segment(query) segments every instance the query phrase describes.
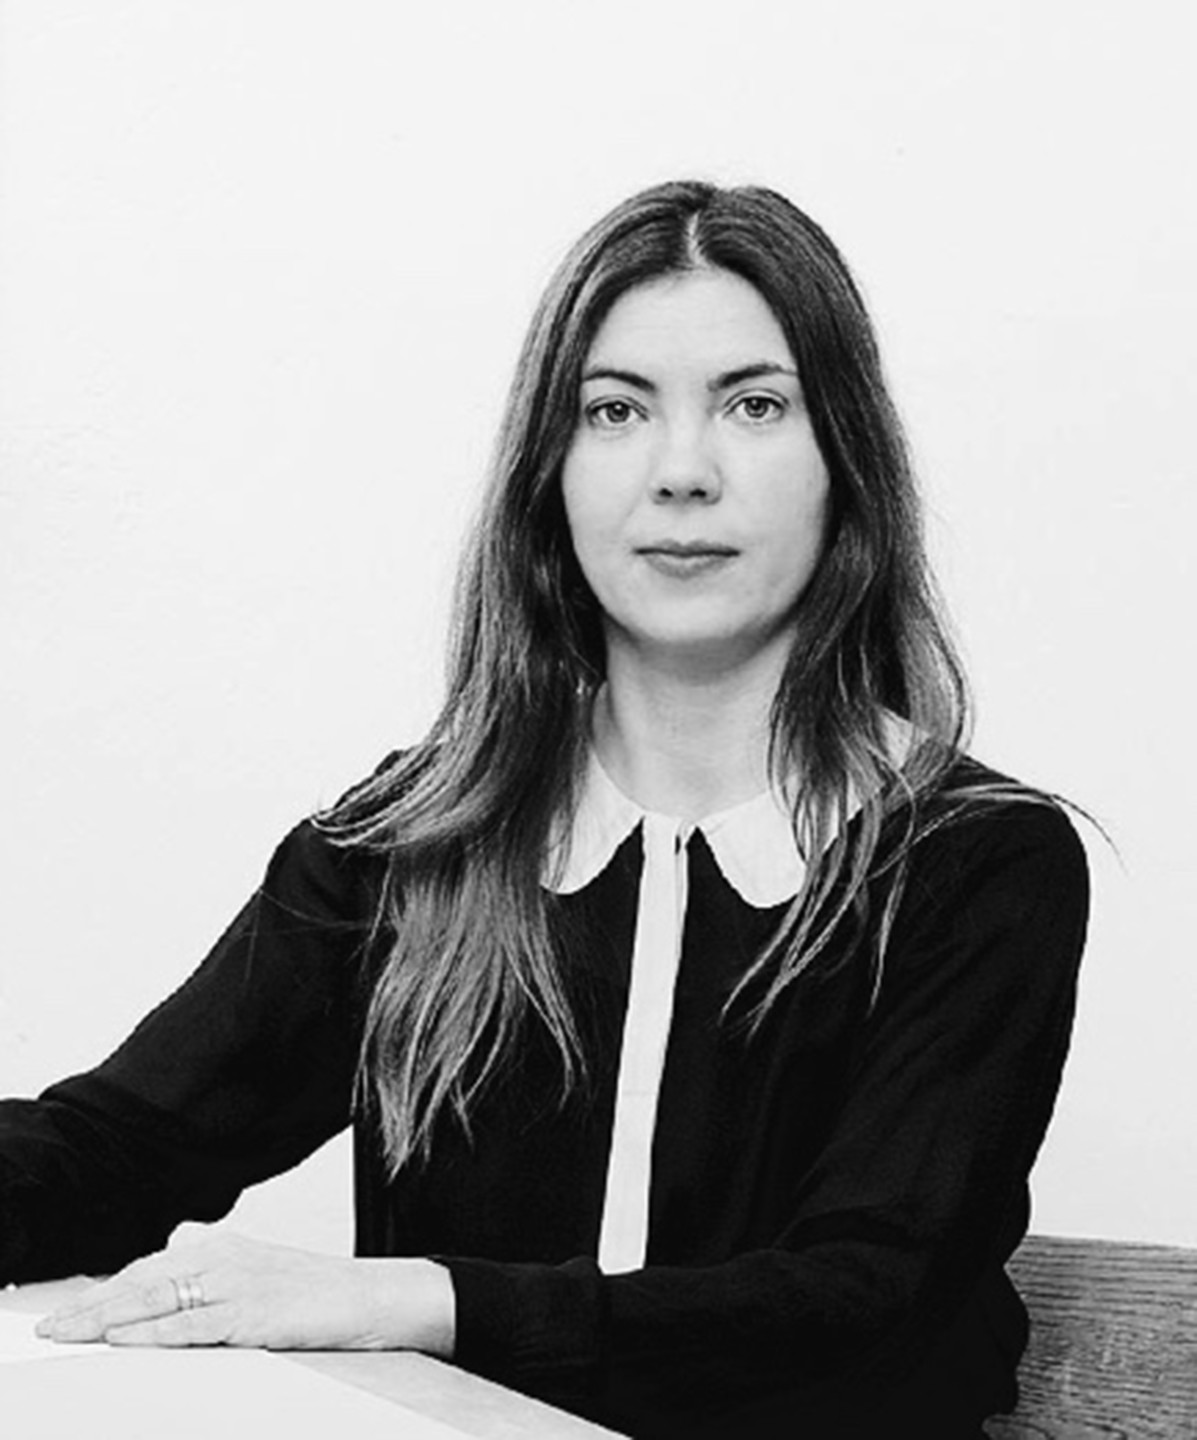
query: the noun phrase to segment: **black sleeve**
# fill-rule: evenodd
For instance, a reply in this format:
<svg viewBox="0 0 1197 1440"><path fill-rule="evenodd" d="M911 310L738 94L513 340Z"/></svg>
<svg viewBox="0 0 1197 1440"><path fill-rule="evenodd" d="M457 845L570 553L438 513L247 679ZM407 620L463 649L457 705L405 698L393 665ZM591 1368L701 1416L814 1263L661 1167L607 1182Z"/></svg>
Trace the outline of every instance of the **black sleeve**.
<svg viewBox="0 0 1197 1440"><path fill-rule="evenodd" d="M229 1211L243 1187L291 1167L348 1123L359 1027L356 991L371 904L361 857L336 847L307 822L291 833L276 850L262 885L196 972L97 1069L51 1086L38 1100L0 1101L0 1281L22 1281L72 1273L109 1271L161 1245L181 1219L214 1220Z"/></svg>
<svg viewBox="0 0 1197 1440"><path fill-rule="evenodd" d="M1054 809L1020 804L962 821L921 843L895 924L879 1000L855 1044L851 1083L825 1145L803 1177L786 1224L771 1245L708 1267L653 1267L605 1278L589 1258L554 1266L450 1259L458 1303L458 1361L493 1377L645 1434L684 1432L645 1424L645 1417L693 1416L739 1399L820 1384L941 1326L1004 1260L1025 1226L1026 1179L1052 1110L1068 1043L1087 908L1087 876L1083 852L1069 822Z"/></svg>

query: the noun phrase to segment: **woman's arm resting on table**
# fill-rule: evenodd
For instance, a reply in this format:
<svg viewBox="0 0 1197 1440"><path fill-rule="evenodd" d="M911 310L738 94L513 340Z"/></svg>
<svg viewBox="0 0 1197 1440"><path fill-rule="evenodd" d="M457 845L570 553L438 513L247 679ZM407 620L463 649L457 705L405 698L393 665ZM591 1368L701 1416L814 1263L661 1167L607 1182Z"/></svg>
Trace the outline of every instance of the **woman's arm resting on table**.
<svg viewBox="0 0 1197 1440"><path fill-rule="evenodd" d="M332 846L309 825L301 825L279 845L262 885L192 977L152 1012L100 1067L50 1087L38 1100L0 1100L0 1283L115 1271L137 1256L159 1249L182 1220L214 1221L229 1211L243 1188L292 1167L349 1122L361 1008L356 998L371 904L367 870L357 857Z"/></svg>
<svg viewBox="0 0 1197 1440"><path fill-rule="evenodd" d="M444 1359L452 1356L454 1337L454 1293L448 1270L433 1261L413 1258L359 1259L322 1255L227 1234L205 1235L201 1227L184 1226L168 1249L132 1263L116 1275L78 1295L38 1325L39 1334L58 1341L104 1341L116 1345L203 1346L220 1345L274 1349L417 1349Z"/></svg>

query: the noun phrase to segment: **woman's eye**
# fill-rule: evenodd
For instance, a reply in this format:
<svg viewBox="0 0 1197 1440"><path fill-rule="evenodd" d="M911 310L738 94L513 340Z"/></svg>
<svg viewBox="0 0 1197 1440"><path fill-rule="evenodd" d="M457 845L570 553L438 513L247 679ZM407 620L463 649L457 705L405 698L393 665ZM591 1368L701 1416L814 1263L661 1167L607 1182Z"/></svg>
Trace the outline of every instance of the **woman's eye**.
<svg viewBox="0 0 1197 1440"><path fill-rule="evenodd" d="M779 418L784 412L784 403L778 398L766 395L746 395L735 401L732 407L733 412L754 423L766 422Z"/></svg>
<svg viewBox="0 0 1197 1440"><path fill-rule="evenodd" d="M608 399L595 402L586 408L586 415L588 422L600 428L613 429L624 428L634 420L637 412L630 402L618 399Z"/></svg>

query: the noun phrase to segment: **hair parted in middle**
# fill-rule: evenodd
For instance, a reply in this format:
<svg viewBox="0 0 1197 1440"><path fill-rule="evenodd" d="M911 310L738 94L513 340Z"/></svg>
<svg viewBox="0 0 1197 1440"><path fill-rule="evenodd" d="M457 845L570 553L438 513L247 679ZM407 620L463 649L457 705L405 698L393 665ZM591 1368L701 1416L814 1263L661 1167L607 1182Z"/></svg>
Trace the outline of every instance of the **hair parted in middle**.
<svg viewBox="0 0 1197 1440"><path fill-rule="evenodd" d="M586 1054L567 994L567 961L552 942L544 878L552 829L570 816L589 749L592 706L606 670L602 617L574 555L561 490L561 470L578 423L582 371L597 331L616 300L638 286L703 266L730 271L755 286L774 314L793 354L811 423L830 481L824 552L795 612L792 649L770 714L770 771L792 796L795 839L809 862L807 878L772 940L728 999L727 1018L750 1034L781 992L817 961L837 928L851 932L836 955L854 957L866 932L869 882L882 878L883 916L866 962L880 984L886 935L902 890L906 856L920 834L920 802L938 792L962 751L969 714L964 676L940 616L925 556L919 507L902 431L885 385L873 329L859 291L833 243L807 215L773 190L684 181L657 185L621 203L583 235L555 272L536 310L517 364L483 502L460 569L444 706L425 740L386 764L317 822L339 840L383 851L388 861L373 942L386 953L374 984L359 1073L359 1099L375 1109L392 1170L425 1153L445 1110L462 1124L529 1024L544 1026L561 1057L564 1094L585 1075ZM884 820L902 810L898 839L882 844ZM955 808L995 795L962 787Z"/></svg>

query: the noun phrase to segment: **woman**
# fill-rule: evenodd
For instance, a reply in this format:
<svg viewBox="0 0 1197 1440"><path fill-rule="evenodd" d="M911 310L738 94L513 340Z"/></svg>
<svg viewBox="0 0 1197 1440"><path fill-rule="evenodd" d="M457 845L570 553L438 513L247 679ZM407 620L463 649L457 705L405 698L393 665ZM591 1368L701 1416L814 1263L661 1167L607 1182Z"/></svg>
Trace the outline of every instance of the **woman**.
<svg viewBox="0 0 1197 1440"><path fill-rule="evenodd" d="M291 1165L354 1119L358 1258L348 1261L231 1240L197 1241L139 1260L43 1323L52 1337L128 1343L422 1348L636 1435L978 1435L983 1416L1010 1405L1026 1318L1001 1268L1028 1223L1027 1175L1048 1121L1067 1044L1086 907L1084 855L1058 806L964 757L965 687L929 590L912 481L864 307L840 256L815 224L774 192L679 183L644 191L604 218L570 252L539 307L517 368L488 495L463 568L449 695L432 733L280 845L261 888L197 974L96 1071L0 1109L0 1279L115 1269L161 1246L181 1219L217 1219L244 1186Z"/></svg>

